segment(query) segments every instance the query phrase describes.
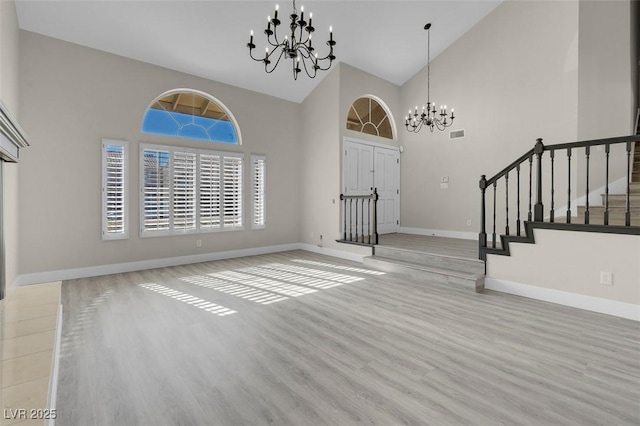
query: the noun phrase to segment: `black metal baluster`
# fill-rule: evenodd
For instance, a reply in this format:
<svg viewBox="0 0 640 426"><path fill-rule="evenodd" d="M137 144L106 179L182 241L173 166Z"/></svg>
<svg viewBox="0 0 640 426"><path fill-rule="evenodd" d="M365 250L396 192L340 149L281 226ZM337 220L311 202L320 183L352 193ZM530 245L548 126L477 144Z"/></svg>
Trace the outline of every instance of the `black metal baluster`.
<svg viewBox="0 0 640 426"><path fill-rule="evenodd" d="M609 225L609 163L610 145L607 143L605 146L606 168L605 177L605 200L604 221L604 225Z"/></svg>
<svg viewBox="0 0 640 426"><path fill-rule="evenodd" d="M555 193L554 186L554 164L555 150L551 149L550 151L551 167L551 199L550 218L550 222L553 223L554 221L555 212L554 191Z"/></svg>
<svg viewBox="0 0 640 426"><path fill-rule="evenodd" d="M356 197L355 216L355 241L358 242L359 242L358 231L358 200Z"/></svg>
<svg viewBox="0 0 640 426"><path fill-rule="evenodd" d="M528 216L528 221L532 221L532 171L533 153L529 158L529 195Z"/></svg>
<svg viewBox="0 0 640 426"><path fill-rule="evenodd" d="M626 201L625 222L625 226L631 226L630 198L630 192L631 170L631 149L632 145L630 141L626 143L627 157L627 163L626 196Z"/></svg>
<svg viewBox="0 0 640 426"><path fill-rule="evenodd" d="M347 201L343 194L341 194L340 197L341 200L344 200L343 207L343 240L347 241L346 240L346 213Z"/></svg>
<svg viewBox="0 0 640 426"><path fill-rule="evenodd" d="M353 198L350 198L349 207L349 241L353 241L353 237L352 218L352 210Z"/></svg>
<svg viewBox="0 0 640 426"><path fill-rule="evenodd" d="M544 218L543 206L542 199L542 157L544 150L544 146L541 138L538 138L534 148L534 152L536 155L537 171L536 194L536 203L534 209L534 221L538 222L542 222Z"/></svg>
<svg viewBox="0 0 640 426"><path fill-rule="evenodd" d="M481 228L479 236L479 245L480 249L487 248L486 219L486 205L485 201L486 191L486 175L482 175L479 184L481 191L481 218L480 220ZM480 250L480 258L483 259L485 258Z"/></svg>
<svg viewBox="0 0 640 426"><path fill-rule="evenodd" d="M496 199L497 181L494 181L493 186L494 191L493 196L493 226L492 239L493 239L492 243L492 247L496 249Z"/></svg>
<svg viewBox="0 0 640 426"><path fill-rule="evenodd" d="M508 171L505 175L506 191L506 202L505 200L506 208L506 222L505 235L509 235L509 199L508 195L509 191L509 174Z"/></svg>
<svg viewBox="0 0 640 426"><path fill-rule="evenodd" d="M517 227L517 236L521 236L521 228L520 207L520 165L519 163L516 167L517 175L517 223L516 221Z"/></svg>
<svg viewBox="0 0 640 426"><path fill-rule="evenodd" d="M371 197L369 197L368 200L368 221L369 219L368 226L368 242L370 245L372 241L371 230L371 217L372 213L371 208Z"/></svg>
<svg viewBox="0 0 640 426"><path fill-rule="evenodd" d="M377 188L374 188L373 193L373 215L372 220L373 232L372 234L374 239L372 244L375 245L379 242L378 241L377 222L377 203L379 196L378 198Z"/></svg>
<svg viewBox="0 0 640 426"><path fill-rule="evenodd" d="M586 160L586 193L585 216L585 224L589 224L589 170L590 150L590 146L586 146L585 148Z"/></svg>
<svg viewBox="0 0 640 426"><path fill-rule="evenodd" d="M570 224L571 222L571 148L567 148L568 170L568 188L567 192L568 198L567 204L566 223Z"/></svg>
<svg viewBox="0 0 640 426"><path fill-rule="evenodd" d="M361 232L362 242L365 243L366 243L365 239L364 228L364 222L365 218L364 213L364 204L365 200L364 197L361 201L361 225Z"/></svg>

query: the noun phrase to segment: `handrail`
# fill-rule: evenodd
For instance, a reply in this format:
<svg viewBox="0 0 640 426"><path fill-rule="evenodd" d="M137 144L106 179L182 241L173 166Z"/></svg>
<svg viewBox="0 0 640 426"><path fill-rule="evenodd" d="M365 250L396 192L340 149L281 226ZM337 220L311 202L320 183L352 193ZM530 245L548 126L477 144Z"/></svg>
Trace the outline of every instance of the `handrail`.
<svg viewBox="0 0 640 426"><path fill-rule="evenodd" d="M481 229L479 235L480 258L485 260L486 252L491 252L497 254L501 251L508 253L504 246L509 242L521 237L521 199L520 195L521 165L528 161L529 165L528 206L527 222L544 222L543 187L543 173L542 160L545 152L549 153L550 165L550 196L551 208L549 212L550 224L555 222L555 193L556 157L559 163L561 159L556 153L566 150L567 189L566 194L566 224L563 224L563 229L568 229L575 225L576 229L583 230L588 229L600 232L611 232L611 228L617 228L610 224L610 212L623 209L618 198L618 206L610 206L609 180L611 145L626 144L626 187L624 203L624 227L631 227L631 162L632 143L640 141L640 135L626 136L573 142L545 146L541 139L537 139L535 146L489 179L482 175L479 184L481 192ZM571 189L572 171L572 152L575 151L577 157L581 151L577 148L583 148L586 174L584 217L584 224L572 224L572 214L571 205L579 200L576 194L572 195ZM591 150L592 146L604 146L605 178L603 198L604 207L593 207L590 203L590 175ZM498 182L504 180L505 205L504 214L506 225L504 234L500 235L503 248L496 248L497 231L496 220L496 202ZM493 187L492 247L487 247L486 210L486 189ZM517 207L516 236L510 237L509 216L514 214L509 208L509 193L517 191ZM602 209L603 224L590 224L590 210ZM515 169L517 176L517 186L515 190L509 190L509 174ZM535 157L535 205L534 202L534 182L533 175ZM640 234L640 226L634 228L632 232ZM583 178L581 169L577 178ZM633 208L640 209L640 205Z"/></svg>
<svg viewBox="0 0 640 426"><path fill-rule="evenodd" d="M340 194L340 198L343 209L343 238L336 241L340 242L368 246L372 246L378 244L377 219L377 203L379 196L376 188L372 188L372 193L368 195L348 195ZM365 200L367 204L365 216ZM352 207L355 199L355 209ZM365 225L367 231L365 234Z"/></svg>

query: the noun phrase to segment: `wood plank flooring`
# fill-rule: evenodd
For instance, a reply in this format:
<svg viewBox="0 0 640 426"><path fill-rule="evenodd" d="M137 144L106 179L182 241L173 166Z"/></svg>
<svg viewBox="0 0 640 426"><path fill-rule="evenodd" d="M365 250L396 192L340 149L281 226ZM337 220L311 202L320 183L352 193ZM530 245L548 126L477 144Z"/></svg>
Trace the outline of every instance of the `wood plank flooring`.
<svg viewBox="0 0 640 426"><path fill-rule="evenodd" d="M452 256L476 260L478 259L478 240L471 240L431 236L397 233L381 234L379 237L379 245L408 250L436 253L448 256Z"/></svg>
<svg viewBox="0 0 640 426"><path fill-rule="evenodd" d="M339 425L362 424L463 425L526 424L545 425L638 424L640 420L640 323L494 292L479 293L370 270L354 263L301 251L276 254L68 281L61 286L64 315L57 407L59 425Z"/></svg>

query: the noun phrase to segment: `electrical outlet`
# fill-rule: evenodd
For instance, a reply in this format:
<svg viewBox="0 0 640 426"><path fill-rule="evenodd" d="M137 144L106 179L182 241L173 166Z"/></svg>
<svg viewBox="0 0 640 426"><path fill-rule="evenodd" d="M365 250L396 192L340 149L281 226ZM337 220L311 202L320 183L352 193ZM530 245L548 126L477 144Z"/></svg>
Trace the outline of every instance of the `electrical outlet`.
<svg viewBox="0 0 640 426"><path fill-rule="evenodd" d="M467 227L471 227L472 225L472 220L470 219L468 219L466 223Z"/></svg>
<svg viewBox="0 0 640 426"><path fill-rule="evenodd" d="M449 185L450 184L446 183L441 182L440 185L440 189L448 189Z"/></svg>
<svg viewBox="0 0 640 426"><path fill-rule="evenodd" d="M202 240L198 239L197 241L196 239L196 247L201 247L202 245Z"/></svg>
<svg viewBox="0 0 640 426"><path fill-rule="evenodd" d="M602 271L600 273L600 284L605 285L613 285L613 276L612 272L608 272Z"/></svg>

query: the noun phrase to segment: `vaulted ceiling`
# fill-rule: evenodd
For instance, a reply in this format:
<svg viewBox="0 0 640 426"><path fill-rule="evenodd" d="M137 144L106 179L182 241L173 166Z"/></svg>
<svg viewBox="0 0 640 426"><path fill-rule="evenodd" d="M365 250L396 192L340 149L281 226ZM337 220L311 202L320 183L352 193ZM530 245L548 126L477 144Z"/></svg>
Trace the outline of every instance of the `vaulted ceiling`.
<svg viewBox="0 0 640 426"><path fill-rule="evenodd" d="M327 73L322 71L314 80L302 75L294 82L290 64L281 65L271 74L265 74L263 64L249 59L247 45L250 30L254 30L257 49L262 52L266 43L263 33L267 15L273 15L275 4L279 3L281 16L286 16L292 12L292 2L281 0L242 1L186 0L94 0L72 1L50 0L16 0L19 28L190 74L300 103L317 85ZM499 5L504 0L432 0L410 1L397 0L379 1L350 0L297 1L297 7L305 5L305 11L313 12L316 45L323 54L329 26L333 26L336 59L400 86L427 64L427 35L423 28L425 23L431 22L431 56L432 60Z"/></svg>

